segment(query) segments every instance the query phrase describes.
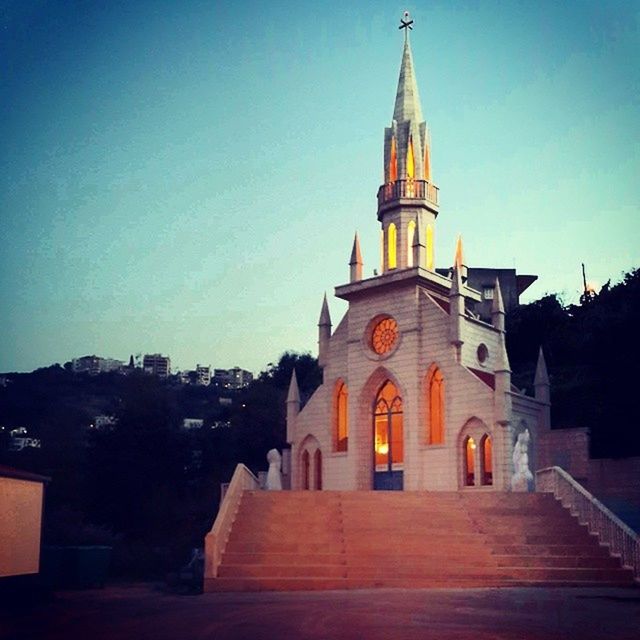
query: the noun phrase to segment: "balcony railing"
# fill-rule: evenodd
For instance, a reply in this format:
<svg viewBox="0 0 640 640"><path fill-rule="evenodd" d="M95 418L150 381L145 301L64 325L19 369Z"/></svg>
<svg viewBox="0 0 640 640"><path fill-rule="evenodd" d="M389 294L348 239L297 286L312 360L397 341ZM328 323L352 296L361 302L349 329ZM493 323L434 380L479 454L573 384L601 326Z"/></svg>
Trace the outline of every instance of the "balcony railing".
<svg viewBox="0 0 640 640"><path fill-rule="evenodd" d="M434 204L438 205L438 187L431 183L425 180L411 179L405 179L387 183L379 187L378 196L378 207L388 202L399 199L415 199L426 200Z"/></svg>
<svg viewBox="0 0 640 640"><path fill-rule="evenodd" d="M590 532L595 534L599 537L600 543L608 545L612 553L620 556L623 565L632 569L636 581L640 583L640 537L614 514L567 473L559 467L550 467L536 471L537 482L536 491L552 493L582 524L586 524Z"/></svg>

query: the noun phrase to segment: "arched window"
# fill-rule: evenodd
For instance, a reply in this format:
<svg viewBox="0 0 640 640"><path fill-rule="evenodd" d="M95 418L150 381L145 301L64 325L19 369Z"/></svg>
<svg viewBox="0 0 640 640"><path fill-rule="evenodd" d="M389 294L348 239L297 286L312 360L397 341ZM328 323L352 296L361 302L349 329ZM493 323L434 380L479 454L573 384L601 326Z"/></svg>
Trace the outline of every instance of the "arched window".
<svg viewBox="0 0 640 640"><path fill-rule="evenodd" d="M413 247L416 229L416 225L415 221L411 220L407 226L407 266L412 267L414 263Z"/></svg>
<svg viewBox="0 0 640 640"><path fill-rule="evenodd" d="M396 268L397 264L397 233L395 224L391 223L388 228L388 268L392 269Z"/></svg>
<svg viewBox="0 0 640 640"><path fill-rule="evenodd" d="M465 486L475 486L475 453L476 445L474 440L472 437L468 436L465 440L463 445L464 449L463 453L464 457L464 482Z"/></svg>
<svg viewBox="0 0 640 640"><path fill-rule="evenodd" d="M481 484L486 485L493 485L492 464L492 438L488 435L484 435L481 441L480 448L480 456L482 464L482 473Z"/></svg>
<svg viewBox="0 0 640 640"><path fill-rule="evenodd" d="M302 456L302 487L305 491L310 489L310 456L308 450L304 449Z"/></svg>
<svg viewBox="0 0 640 640"><path fill-rule="evenodd" d="M348 447L348 390L346 384L341 381L337 382L335 396L335 433L336 451L347 451Z"/></svg>
<svg viewBox="0 0 640 640"><path fill-rule="evenodd" d="M315 474L314 472L315 480L315 484L314 488L317 490L322 490L322 457L321 450L317 449L314 455L314 460Z"/></svg>
<svg viewBox="0 0 640 640"><path fill-rule="evenodd" d="M375 441L374 446L376 471L392 470L394 464L401 464L403 460L403 403L396 386L388 379L382 386L377 394L374 412L374 421Z"/></svg>
<svg viewBox="0 0 640 640"><path fill-rule="evenodd" d="M397 180L397 155L395 137L392 137L391 142L390 158L389 169L389 182L393 182Z"/></svg>
<svg viewBox="0 0 640 640"><path fill-rule="evenodd" d="M441 372L438 368L434 368L428 378L428 396L429 418L429 444L444 444L444 380Z"/></svg>
<svg viewBox="0 0 640 640"><path fill-rule="evenodd" d="M425 145L424 173L424 177L427 181L431 182L431 177L430 154L430 150L428 140Z"/></svg>
<svg viewBox="0 0 640 640"><path fill-rule="evenodd" d="M406 168L406 174L408 179L413 179L415 176L415 163L414 156L413 143L410 137L407 151Z"/></svg>
<svg viewBox="0 0 640 640"><path fill-rule="evenodd" d="M428 224L426 228L426 268L430 270L434 270L434 251L433 232L433 228L431 224Z"/></svg>

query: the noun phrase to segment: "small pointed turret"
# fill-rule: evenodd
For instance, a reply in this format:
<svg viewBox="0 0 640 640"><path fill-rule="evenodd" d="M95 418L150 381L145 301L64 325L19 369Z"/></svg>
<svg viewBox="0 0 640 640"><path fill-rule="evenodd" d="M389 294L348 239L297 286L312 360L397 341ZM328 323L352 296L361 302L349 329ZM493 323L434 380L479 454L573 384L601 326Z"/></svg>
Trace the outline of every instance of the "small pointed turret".
<svg viewBox="0 0 640 640"><path fill-rule="evenodd" d="M492 323L495 328L503 332L505 331L505 310L499 280L496 276L494 287L494 295L492 303Z"/></svg>
<svg viewBox="0 0 640 640"><path fill-rule="evenodd" d="M356 231L353 246L349 266L350 264L350 282L362 280L363 264L358 235Z"/></svg>
<svg viewBox="0 0 640 640"><path fill-rule="evenodd" d="M544 404L540 420L540 426L544 428L550 428L550 383L543 351L540 346L538 357L534 380L535 398Z"/></svg>
<svg viewBox="0 0 640 640"><path fill-rule="evenodd" d="M319 329L319 338L318 343L319 347L318 354L318 363L320 367L326 366L328 354L329 344L331 336L331 327L332 327L326 293L325 294L323 300L321 312L318 325Z"/></svg>
<svg viewBox="0 0 640 640"><path fill-rule="evenodd" d="M423 225L420 222L420 217L418 217L418 222L415 229L413 245L412 249L413 253L413 266L425 267L426 263L426 248Z"/></svg>
<svg viewBox="0 0 640 640"><path fill-rule="evenodd" d="M458 235L456 242L456 246L454 258L454 264L458 269L463 283L466 282L468 275L468 269L464 261L463 244L462 236Z"/></svg>
<svg viewBox="0 0 640 640"><path fill-rule="evenodd" d="M512 402L510 393L511 391L511 370L505 342L504 333L500 337L494 375L495 382L494 403L494 413L496 422L505 427L511 420L511 414Z"/></svg>
<svg viewBox="0 0 640 640"><path fill-rule="evenodd" d="M454 264L452 279L452 283L449 295L449 334L450 342L458 349L458 360L460 353L460 348L463 343L463 325L465 314L465 302L464 295L462 291L463 287L460 271Z"/></svg>
<svg viewBox="0 0 640 640"><path fill-rule="evenodd" d="M300 396L295 368L294 368L292 372L286 403L287 419L287 441L291 444L294 440L294 432L295 419L300 410Z"/></svg>

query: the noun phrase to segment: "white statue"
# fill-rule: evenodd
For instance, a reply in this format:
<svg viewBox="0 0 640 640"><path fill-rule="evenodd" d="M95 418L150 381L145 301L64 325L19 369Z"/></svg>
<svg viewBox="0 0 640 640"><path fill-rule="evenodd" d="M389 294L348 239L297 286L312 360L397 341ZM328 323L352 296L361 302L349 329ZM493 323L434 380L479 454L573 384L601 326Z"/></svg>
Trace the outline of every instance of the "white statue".
<svg viewBox="0 0 640 640"><path fill-rule="evenodd" d="M277 449L273 448L267 454L267 460L269 463L269 467L266 480L266 490L282 490L281 467L282 459L280 454Z"/></svg>
<svg viewBox="0 0 640 640"><path fill-rule="evenodd" d="M529 491L529 484L533 479L533 475L529 467L529 459L528 452L530 440L530 434L528 429L526 429L518 435L513 452L513 458L514 474L511 480L511 487L513 491Z"/></svg>

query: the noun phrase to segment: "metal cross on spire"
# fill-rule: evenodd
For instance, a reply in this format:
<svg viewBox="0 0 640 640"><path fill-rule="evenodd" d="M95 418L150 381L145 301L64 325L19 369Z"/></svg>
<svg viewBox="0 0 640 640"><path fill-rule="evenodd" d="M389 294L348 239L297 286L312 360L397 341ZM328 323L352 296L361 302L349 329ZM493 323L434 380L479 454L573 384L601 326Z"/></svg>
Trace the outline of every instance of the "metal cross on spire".
<svg viewBox="0 0 640 640"><path fill-rule="evenodd" d="M403 28L405 31L405 42L408 36L408 31L413 29L413 19L411 19L408 11L405 11L401 20L401 24L398 28L402 30Z"/></svg>

